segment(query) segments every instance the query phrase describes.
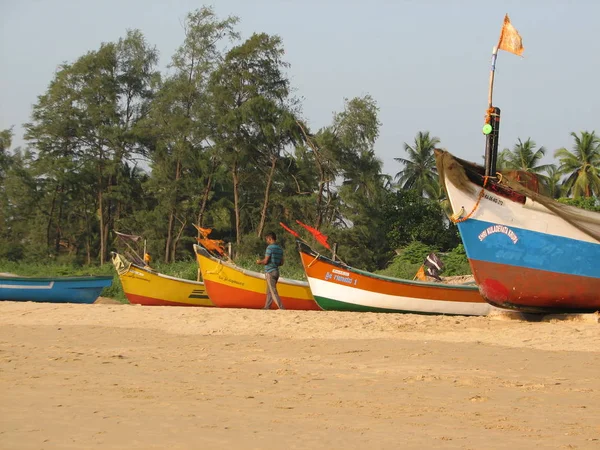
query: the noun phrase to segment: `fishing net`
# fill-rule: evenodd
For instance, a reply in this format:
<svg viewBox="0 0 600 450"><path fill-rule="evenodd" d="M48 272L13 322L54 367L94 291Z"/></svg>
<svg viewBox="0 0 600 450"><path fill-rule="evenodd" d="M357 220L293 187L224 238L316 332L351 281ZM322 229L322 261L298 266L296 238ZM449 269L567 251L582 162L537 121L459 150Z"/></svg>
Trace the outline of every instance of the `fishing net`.
<svg viewBox="0 0 600 450"><path fill-rule="evenodd" d="M533 203L529 208L536 208L535 202L546 208L549 212L554 214L600 243L600 213L585 210L569 205L563 204L530 188L538 186L536 182L532 184L531 175L523 176L524 172L518 171L501 171L501 176L499 180L493 180L492 182L501 186L507 187L513 191L526 197ZM435 155L440 181L444 187L446 177L457 187L464 192L477 195L477 190L472 183L483 185L484 175L483 167L455 157L446 151L435 149ZM472 180L481 180L480 184Z"/></svg>

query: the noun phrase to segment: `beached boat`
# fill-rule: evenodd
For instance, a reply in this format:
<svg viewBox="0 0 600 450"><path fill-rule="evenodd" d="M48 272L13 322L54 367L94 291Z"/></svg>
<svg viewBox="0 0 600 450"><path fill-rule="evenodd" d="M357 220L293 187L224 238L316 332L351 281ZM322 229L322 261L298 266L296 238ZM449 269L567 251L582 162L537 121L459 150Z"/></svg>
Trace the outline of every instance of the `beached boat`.
<svg viewBox="0 0 600 450"><path fill-rule="evenodd" d="M444 151L436 150L436 161L440 178L447 192L474 276L483 297L493 305L525 312L573 313L600 311L600 213L587 211L560 203L533 191L507 176L485 177L484 168L455 157Z"/></svg>
<svg viewBox="0 0 600 450"><path fill-rule="evenodd" d="M112 261L118 274L125 294L130 303L151 306L185 306L210 307L214 306L206 292L204 283L170 276L155 271L151 268L130 262L124 256L117 253L112 253Z"/></svg>
<svg viewBox="0 0 600 450"><path fill-rule="evenodd" d="M482 131L486 138L484 167L457 158L442 150L435 150L436 163L440 180L446 191L454 213L452 219L458 226L474 277L484 298L493 305L525 312L560 313L593 312L600 310L600 213L587 211L560 203L539 193L537 178L528 173L516 171L498 173L497 166L501 110L493 102L494 74L498 49L519 55L523 52L522 39L506 15L498 44L493 48L488 95L488 106Z"/></svg>
<svg viewBox="0 0 600 450"><path fill-rule="evenodd" d="M493 307L485 302L474 285L454 285L430 282L405 280L378 275L354 268L320 255L303 242L297 241L303 266L315 301L324 310L372 312L388 312L455 315L486 315Z"/></svg>
<svg viewBox="0 0 600 450"><path fill-rule="evenodd" d="M113 280L113 276L52 277L31 277L9 276L2 275L0 279L0 300L15 301L49 302L54 303L80 303L89 304L94 303L104 288L110 286Z"/></svg>
<svg viewBox="0 0 600 450"><path fill-rule="evenodd" d="M197 261L210 299L217 307L263 309L266 300L267 284L264 274L257 272L243 269L229 262L216 258L199 245L194 245ZM277 288L284 308L291 310L321 310L312 297L308 283L303 281L280 278L277 284ZM278 308L273 302L272 309Z"/></svg>

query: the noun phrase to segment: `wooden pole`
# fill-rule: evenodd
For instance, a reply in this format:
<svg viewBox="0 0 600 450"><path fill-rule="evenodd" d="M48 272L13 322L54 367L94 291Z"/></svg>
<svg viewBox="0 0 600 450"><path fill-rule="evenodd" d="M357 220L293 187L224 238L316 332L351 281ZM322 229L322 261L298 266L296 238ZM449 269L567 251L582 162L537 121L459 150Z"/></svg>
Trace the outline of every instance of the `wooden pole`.
<svg viewBox="0 0 600 450"><path fill-rule="evenodd" d="M491 61L491 66L489 82L488 101L488 108L492 107L493 92L493 88L495 73L496 59L497 61L498 46L494 46Z"/></svg>

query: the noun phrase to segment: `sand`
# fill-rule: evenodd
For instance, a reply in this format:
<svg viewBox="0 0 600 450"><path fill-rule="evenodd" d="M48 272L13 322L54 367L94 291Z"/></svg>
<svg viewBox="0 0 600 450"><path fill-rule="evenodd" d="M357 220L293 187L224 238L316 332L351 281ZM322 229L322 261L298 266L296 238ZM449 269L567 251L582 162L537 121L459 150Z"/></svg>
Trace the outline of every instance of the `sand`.
<svg viewBox="0 0 600 450"><path fill-rule="evenodd" d="M451 317L387 314L238 310L98 304L70 305L0 302L0 449L51 449L116 448L139 449L269 449L346 448L393 449L600 448L600 326L597 315L527 321L511 314L494 314L489 317Z"/></svg>

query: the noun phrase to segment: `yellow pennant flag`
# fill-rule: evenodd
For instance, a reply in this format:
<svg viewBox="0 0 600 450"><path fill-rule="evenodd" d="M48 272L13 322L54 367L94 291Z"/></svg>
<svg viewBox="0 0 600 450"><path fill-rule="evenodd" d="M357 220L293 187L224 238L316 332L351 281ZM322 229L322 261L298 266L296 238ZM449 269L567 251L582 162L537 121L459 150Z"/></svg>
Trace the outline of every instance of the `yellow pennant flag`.
<svg viewBox="0 0 600 450"><path fill-rule="evenodd" d="M521 56L524 50L522 39L518 32L512 25L509 18L508 14L506 14L499 41L498 49L503 50Z"/></svg>

